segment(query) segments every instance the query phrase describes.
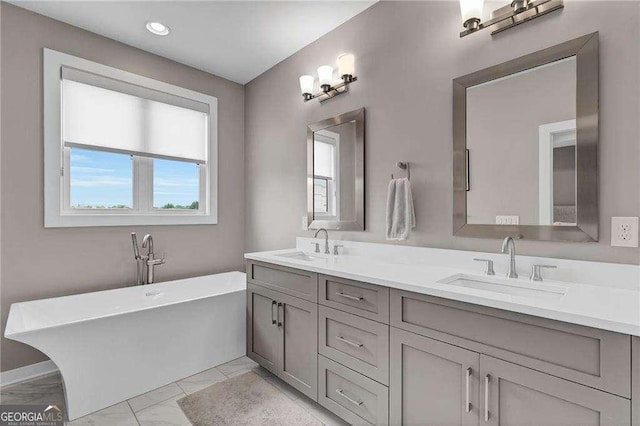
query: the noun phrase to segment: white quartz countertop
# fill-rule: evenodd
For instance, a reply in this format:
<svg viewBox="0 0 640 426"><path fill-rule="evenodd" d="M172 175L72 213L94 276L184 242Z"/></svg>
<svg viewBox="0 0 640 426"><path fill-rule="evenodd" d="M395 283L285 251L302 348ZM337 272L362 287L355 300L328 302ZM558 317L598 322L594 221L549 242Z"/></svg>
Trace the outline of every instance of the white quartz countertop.
<svg viewBox="0 0 640 426"><path fill-rule="evenodd" d="M466 269L448 266L437 266L425 264L396 262L394 259L387 261L372 257L346 254L337 256L313 254L313 260L305 260L281 256L301 250L295 249L251 253L245 254L245 258L274 264L393 288L515 312L622 333L640 336L640 291L615 287L569 282L545 280L544 285L561 286L567 288L564 296L554 299L519 296L440 283L437 282L460 273L481 277L477 269ZM513 281L525 285L534 285L525 276Z"/></svg>

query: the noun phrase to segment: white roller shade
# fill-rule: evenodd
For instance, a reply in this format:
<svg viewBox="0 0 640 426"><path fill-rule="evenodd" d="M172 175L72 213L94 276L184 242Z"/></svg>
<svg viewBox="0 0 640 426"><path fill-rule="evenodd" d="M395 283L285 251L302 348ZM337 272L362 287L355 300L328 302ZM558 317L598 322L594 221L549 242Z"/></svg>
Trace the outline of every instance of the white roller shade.
<svg viewBox="0 0 640 426"><path fill-rule="evenodd" d="M334 178L334 151L335 147L332 144L321 142L315 139L314 144L314 175L329 178Z"/></svg>
<svg viewBox="0 0 640 426"><path fill-rule="evenodd" d="M65 145L154 157L191 161L204 164L207 160L208 130L208 105L195 101L100 76L63 67L62 78L63 138Z"/></svg>

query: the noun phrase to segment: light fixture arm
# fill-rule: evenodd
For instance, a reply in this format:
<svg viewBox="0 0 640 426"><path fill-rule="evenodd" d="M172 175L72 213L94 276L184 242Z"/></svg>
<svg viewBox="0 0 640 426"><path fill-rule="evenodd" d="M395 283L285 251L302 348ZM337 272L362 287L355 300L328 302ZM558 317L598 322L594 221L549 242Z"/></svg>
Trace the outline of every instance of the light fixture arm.
<svg viewBox="0 0 640 426"><path fill-rule="evenodd" d="M497 16L487 21L483 22L478 18L467 19L464 23L465 30L459 34L461 38L486 28L497 26L491 34L493 35L523 23L557 10L564 8L564 0L513 0L510 5L505 7L511 10L505 13L501 13Z"/></svg>
<svg viewBox="0 0 640 426"><path fill-rule="evenodd" d="M308 93L303 93L302 95L305 102L315 99L319 99L320 103L326 101L346 92L348 90L347 86L359 79L355 76L349 75L343 75L342 78L342 82L334 85L324 85L321 87L322 91L318 93L314 94Z"/></svg>

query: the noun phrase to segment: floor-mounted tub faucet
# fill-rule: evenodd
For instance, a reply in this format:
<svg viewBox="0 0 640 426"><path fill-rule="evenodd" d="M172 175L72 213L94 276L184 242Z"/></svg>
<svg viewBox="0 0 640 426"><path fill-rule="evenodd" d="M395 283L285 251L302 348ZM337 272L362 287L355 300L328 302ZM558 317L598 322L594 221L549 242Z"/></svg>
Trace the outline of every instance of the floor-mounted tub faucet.
<svg viewBox="0 0 640 426"><path fill-rule="evenodd" d="M150 284L154 282L154 270L155 266L166 263L164 258L157 259L155 256L152 237L149 233L143 237L142 248L147 248L148 252L146 256L140 255L138 245L136 232L132 232L131 234L135 258L137 262L137 285Z"/></svg>
<svg viewBox="0 0 640 426"><path fill-rule="evenodd" d="M518 275L516 271L515 246L514 239L509 236L504 239L502 246L502 253L507 253L509 256L509 266L507 274L507 278L518 278Z"/></svg>

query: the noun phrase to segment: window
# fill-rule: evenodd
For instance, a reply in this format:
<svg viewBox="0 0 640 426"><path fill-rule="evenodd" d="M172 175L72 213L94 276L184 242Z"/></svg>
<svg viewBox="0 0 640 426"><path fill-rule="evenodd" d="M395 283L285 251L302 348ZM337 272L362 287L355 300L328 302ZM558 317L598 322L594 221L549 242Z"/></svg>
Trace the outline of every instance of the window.
<svg viewBox="0 0 640 426"><path fill-rule="evenodd" d="M200 168L197 164L181 161L176 161L160 159L153 159L153 207L157 209L174 210L198 210L200 202Z"/></svg>
<svg viewBox="0 0 640 426"><path fill-rule="evenodd" d="M182 224L213 224L217 222L216 172L217 140L216 128L217 114L216 98L50 50L44 50L45 102L45 227L74 226Z"/></svg>
<svg viewBox="0 0 640 426"><path fill-rule="evenodd" d="M75 209L133 209L133 163L130 155L89 150L73 147L70 151L70 175L69 193L70 208Z"/></svg>

